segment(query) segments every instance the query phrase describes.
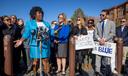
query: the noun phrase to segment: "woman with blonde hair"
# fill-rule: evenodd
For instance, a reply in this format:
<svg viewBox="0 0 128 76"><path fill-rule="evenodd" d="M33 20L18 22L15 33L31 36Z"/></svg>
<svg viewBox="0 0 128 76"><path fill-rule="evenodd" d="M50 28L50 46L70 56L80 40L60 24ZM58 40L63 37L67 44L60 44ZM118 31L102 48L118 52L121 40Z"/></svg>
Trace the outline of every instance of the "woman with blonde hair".
<svg viewBox="0 0 128 76"><path fill-rule="evenodd" d="M60 73L62 71L62 75L63 74L67 74L65 72L66 62L67 52L68 46L68 42L70 30L70 27L67 23L66 15L64 13L60 13L58 16L58 25L56 25L54 30L55 32L54 31L55 37L55 38L54 42L58 45L57 50L58 48L56 55L57 61L57 65L58 69L57 69L56 73ZM62 70L61 69L61 64L62 66Z"/></svg>
<svg viewBox="0 0 128 76"><path fill-rule="evenodd" d="M76 40L78 36L83 35L87 35L87 30L85 26L85 23L84 18L80 17L77 17L76 25L74 26L71 32L72 35ZM77 71L75 72L81 73L82 71L82 64L84 61L83 62L85 54L86 53L84 49L82 50L77 50L76 53L76 65L77 65L75 70ZM78 65L78 69L77 67Z"/></svg>

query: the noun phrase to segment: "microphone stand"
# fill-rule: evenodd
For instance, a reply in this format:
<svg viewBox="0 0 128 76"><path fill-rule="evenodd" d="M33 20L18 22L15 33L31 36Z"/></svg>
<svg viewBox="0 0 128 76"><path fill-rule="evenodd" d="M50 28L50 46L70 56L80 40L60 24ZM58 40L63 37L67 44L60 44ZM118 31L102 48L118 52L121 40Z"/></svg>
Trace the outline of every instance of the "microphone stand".
<svg viewBox="0 0 128 76"><path fill-rule="evenodd" d="M37 31L37 44L39 44L40 50L40 66L39 64L40 68L40 76L44 76L42 74L42 67L43 69L42 64L42 44L43 46L42 41L45 41L46 40L46 36L47 34L46 29L42 29L42 27L39 27Z"/></svg>
<svg viewBox="0 0 128 76"><path fill-rule="evenodd" d="M40 76L42 76L42 57L41 59L42 53L42 40L40 40Z"/></svg>
<svg viewBox="0 0 128 76"><path fill-rule="evenodd" d="M39 45L40 51L40 66L39 64L40 70L40 76L44 76L42 74L42 56L41 58L42 54L42 38L41 34L41 30L40 27L37 31L37 45ZM37 49L38 51L38 48Z"/></svg>

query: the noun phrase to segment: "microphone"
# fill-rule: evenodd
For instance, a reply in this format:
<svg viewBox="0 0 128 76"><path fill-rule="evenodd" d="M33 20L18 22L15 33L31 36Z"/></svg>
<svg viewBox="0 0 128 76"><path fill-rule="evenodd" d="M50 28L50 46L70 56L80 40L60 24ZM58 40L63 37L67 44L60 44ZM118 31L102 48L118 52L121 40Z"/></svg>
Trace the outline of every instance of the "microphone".
<svg viewBox="0 0 128 76"><path fill-rule="evenodd" d="M37 38L39 40L47 40L48 38L48 32L47 34L48 29L44 27L38 27Z"/></svg>
<svg viewBox="0 0 128 76"><path fill-rule="evenodd" d="M32 35L35 35L36 34L36 30L34 28L31 32Z"/></svg>
<svg viewBox="0 0 128 76"><path fill-rule="evenodd" d="M37 39L38 41L42 40L43 35L43 31L44 31L42 26L41 26L37 28Z"/></svg>
<svg viewBox="0 0 128 76"><path fill-rule="evenodd" d="M34 28L31 32L32 36L32 40L31 43L33 41L34 37L35 33L36 35L36 30Z"/></svg>

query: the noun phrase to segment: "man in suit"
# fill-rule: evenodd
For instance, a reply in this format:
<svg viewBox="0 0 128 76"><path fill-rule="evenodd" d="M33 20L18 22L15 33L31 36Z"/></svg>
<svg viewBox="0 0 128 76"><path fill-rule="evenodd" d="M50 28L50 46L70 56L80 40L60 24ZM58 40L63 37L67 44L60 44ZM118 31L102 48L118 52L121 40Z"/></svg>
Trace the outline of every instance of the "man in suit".
<svg viewBox="0 0 128 76"><path fill-rule="evenodd" d="M121 25L116 28L116 35L118 38L122 38L123 40L123 56L122 65L124 66L125 65L126 57L126 56L128 52L128 31L127 20L124 18L122 18L121 21Z"/></svg>
<svg viewBox="0 0 128 76"><path fill-rule="evenodd" d="M113 42L113 38L115 35L115 24L112 20L111 22L107 17L108 17L108 11L104 10L102 10L100 16L101 21L97 23L97 24L95 28L94 35L94 39L99 42L100 45L104 45L106 41L107 42ZM115 60L115 58L111 58L109 57L96 55L96 66L95 70L96 68L95 72L96 70L96 75L99 76L108 76L112 73L110 73L112 69L113 70L115 67L115 61L113 65L111 62L111 59Z"/></svg>

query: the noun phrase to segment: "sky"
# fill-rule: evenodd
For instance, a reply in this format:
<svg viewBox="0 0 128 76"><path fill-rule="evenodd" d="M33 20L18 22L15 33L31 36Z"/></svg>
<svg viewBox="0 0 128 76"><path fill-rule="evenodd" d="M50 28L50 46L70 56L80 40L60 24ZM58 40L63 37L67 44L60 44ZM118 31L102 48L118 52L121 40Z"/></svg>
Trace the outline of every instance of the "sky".
<svg viewBox="0 0 128 76"><path fill-rule="evenodd" d="M44 20L48 22L52 22L50 21L55 20L57 21L57 18L58 14L64 12L67 16L68 19L71 18L71 17L76 9L79 8L81 8L86 16L99 16L101 10L113 7L114 6L122 3L128 0L1 0L0 3L0 16L7 15L15 15L19 18L25 19L23 20L26 21L30 19L29 14L30 9L34 6L39 6L43 9L44 13Z"/></svg>

